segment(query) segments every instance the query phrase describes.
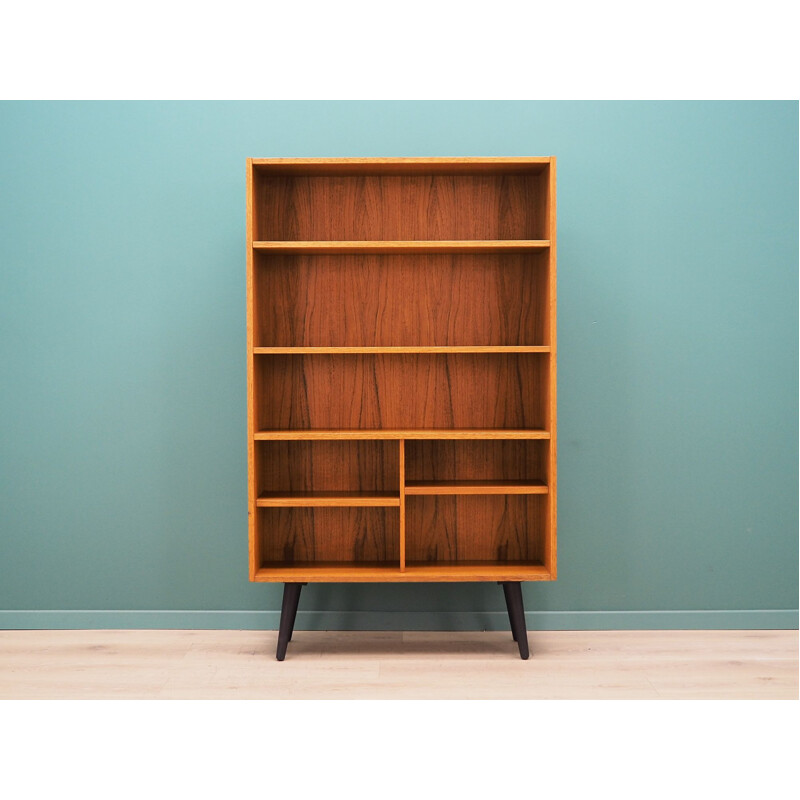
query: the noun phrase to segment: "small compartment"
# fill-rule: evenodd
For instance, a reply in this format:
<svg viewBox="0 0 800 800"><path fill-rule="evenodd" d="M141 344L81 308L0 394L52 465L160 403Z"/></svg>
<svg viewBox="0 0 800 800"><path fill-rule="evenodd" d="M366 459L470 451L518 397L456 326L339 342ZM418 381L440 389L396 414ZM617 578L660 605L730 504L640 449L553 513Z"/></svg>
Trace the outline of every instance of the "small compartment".
<svg viewBox="0 0 800 800"><path fill-rule="evenodd" d="M480 483L513 485L547 486L548 469L549 441L545 440L409 440L405 445L406 480L407 490L415 485Z"/></svg>
<svg viewBox="0 0 800 800"><path fill-rule="evenodd" d="M255 297L254 332L255 346L316 347L549 345L548 252L502 253L347 254L283 255L259 252L255 255L254 289Z"/></svg>
<svg viewBox="0 0 800 800"><path fill-rule="evenodd" d="M543 565L545 560L545 541L547 521L547 497L533 495L470 495L466 496L408 496L406 506L406 561L409 566L446 563L524 564L534 566Z"/></svg>
<svg viewBox="0 0 800 800"><path fill-rule="evenodd" d="M278 567L292 565L356 564L399 567L399 515L396 508L306 507L300 508L261 508L257 510L257 528L260 539L260 559L262 568Z"/></svg>
<svg viewBox="0 0 800 800"><path fill-rule="evenodd" d="M341 355L271 355L255 359L256 428L261 430L288 429L440 429L445 428L506 429L546 429L549 363L547 354L468 354L413 354Z"/></svg>
<svg viewBox="0 0 800 800"><path fill-rule="evenodd" d="M397 441L260 441L255 444L257 496L261 497L303 495L310 493L352 495L382 495L399 493L399 446Z"/></svg>
<svg viewBox="0 0 800 800"><path fill-rule="evenodd" d="M432 164L424 174L416 170L404 173L402 164L392 170L354 165L340 166L334 170L318 167L303 174L277 165L256 165L254 172L255 239L285 241L319 240L360 241L397 240L475 240L548 239L547 220L548 164L541 163L489 171L450 166L437 168Z"/></svg>

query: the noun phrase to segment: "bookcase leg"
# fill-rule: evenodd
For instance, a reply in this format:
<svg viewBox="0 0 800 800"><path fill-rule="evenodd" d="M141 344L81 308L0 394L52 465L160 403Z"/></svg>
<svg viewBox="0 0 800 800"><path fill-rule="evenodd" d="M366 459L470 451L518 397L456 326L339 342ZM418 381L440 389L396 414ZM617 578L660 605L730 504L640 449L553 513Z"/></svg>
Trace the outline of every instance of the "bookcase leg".
<svg viewBox="0 0 800 800"><path fill-rule="evenodd" d="M280 622L276 657L278 661L283 661L285 657L287 646L291 639L298 606L301 589L303 584L297 583L285 583L284 588L281 616Z"/></svg>
<svg viewBox="0 0 800 800"><path fill-rule="evenodd" d="M524 660L529 659L529 651L523 601L520 582L502 582L513 636L519 647L520 657Z"/></svg>

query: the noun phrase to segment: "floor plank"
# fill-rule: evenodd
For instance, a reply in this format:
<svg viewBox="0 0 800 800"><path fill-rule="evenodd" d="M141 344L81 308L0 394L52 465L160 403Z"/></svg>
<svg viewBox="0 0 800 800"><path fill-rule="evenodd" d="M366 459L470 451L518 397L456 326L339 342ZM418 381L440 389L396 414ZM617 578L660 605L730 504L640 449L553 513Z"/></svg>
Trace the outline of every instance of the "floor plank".
<svg viewBox="0 0 800 800"><path fill-rule="evenodd" d="M348 632L296 631L284 663L274 659L277 634L273 631L209 631L75 630L71 631L0 631L0 699L51 698L125 698L403 699L798 699L798 631L535 631L530 633L531 660L522 662L508 632Z"/></svg>

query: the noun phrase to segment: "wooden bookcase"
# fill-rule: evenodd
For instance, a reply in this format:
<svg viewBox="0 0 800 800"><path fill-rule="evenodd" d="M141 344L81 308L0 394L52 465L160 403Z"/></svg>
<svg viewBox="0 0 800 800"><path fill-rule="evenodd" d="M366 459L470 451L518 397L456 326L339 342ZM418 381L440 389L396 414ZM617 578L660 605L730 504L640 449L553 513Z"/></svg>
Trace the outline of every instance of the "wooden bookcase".
<svg viewBox="0 0 800 800"><path fill-rule="evenodd" d="M556 579L556 158L377 158L373 159L249 159L247 163L247 357L250 580L285 583L278 657L282 659L293 627L301 585L310 582L494 581L503 584L515 639L528 657L520 582Z"/></svg>

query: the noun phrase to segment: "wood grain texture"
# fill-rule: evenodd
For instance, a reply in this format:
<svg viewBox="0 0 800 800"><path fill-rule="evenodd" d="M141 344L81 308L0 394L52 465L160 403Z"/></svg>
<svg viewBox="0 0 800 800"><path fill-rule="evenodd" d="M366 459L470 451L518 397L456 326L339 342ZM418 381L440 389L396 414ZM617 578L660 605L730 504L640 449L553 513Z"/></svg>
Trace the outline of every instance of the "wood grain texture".
<svg viewBox="0 0 800 800"><path fill-rule="evenodd" d="M422 440L496 440L515 439L546 440L550 438L550 432L540 429L492 429L468 428L368 429L259 429L253 436L258 441L305 440L397 440L401 439Z"/></svg>
<svg viewBox="0 0 800 800"><path fill-rule="evenodd" d="M406 473L405 454L405 440L399 440L399 499L400 503L399 520L399 542L400 568L401 572L405 570L406 563L405 542L405 521L406 499L405 495L406 483L405 477Z"/></svg>
<svg viewBox="0 0 800 800"><path fill-rule="evenodd" d="M317 507L313 508L258 508L261 537L262 566L270 562L289 564L296 562L390 562L399 570L399 535L397 510L388 508Z"/></svg>
<svg viewBox="0 0 800 800"><path fill-rule="evenodd" d="M548 473L550 485L547 530L544 543L544 558L552 574L553 581L557 576L557 391L557 288L556 243L557 224L556 211L556 159L552 156L547 172L548 187L545 208L548 236L552 237L552 247L548 253L548 279L546 324L547 332L545 341L552 345L552 353L548 360L549 373L547 398L548 408L546 426L553 432L548 453L549 457Z"/></svg>
<svg viewBox="0 0 800 800"><path fill-rule="evenodd" d="M297 492L289 494L263 493L258 496L256 503L258 508L273 507L400 507L400 498L398 494L382 493L373 494L360 492Z"/></svg>
<svg viewBox="0 0 800 800"><path fill-rule="evenodd" d="M256 176L256 240L261 241L333 241L476 240L538 240L546 238L545 174L504 174L482 173L452 174L290 175L259 172Z"/></svg>
<svg viewBox="0 0 800 800"><path fill-rule="evenodd" d="M492 562L500 566L507 562L524 562L542 564L546 513L546 498L534 495L412 496L407 493L406 512L406 553L408 562L460 562L467 561Z"/></svg>
<svg viewBox="0 0 800 800"><path fill-rule="evenodd" d="M255 344L260 347L393 347L412 346L421 348L458 347L474 351L487 346L524 346L541 348L549 344L545 299L548 289L548 255L457 255L426 254L409 256L352 255L348 256L257 256L256 261L255 289L257 300Z"/></svg>
<svg viewBox="0 0 800 800"><path fill-rule="evenodd" d="M248 438L251 579L262 581L400 581L545 580L555 578L556 502L556 235L554 158L429 159L248 159L248 270L247 274Z"/></svg>
<svg viewBox="0 0 800 800"><path fill-rule="evenodd" d="M323 355L273 356L256 361L257 425L259 429L434 428L544 428L546 412L547 357L539 355L480 354L432 355L405 354L401 355Z"/></svg>
<svg viewBox="0 0 800 800"><path fill-rule="evenodd" d="M252 245L255 250L267 254L291 254L298 255L321 254L367 254L450 253L486 253L490 254L533 253L548 249L551 243L547 240L476 240L443 240L389 241L382 240L340 241L327 240L319 241L254 241Z"/></svg>
<svg viewBox="0 0 800 800"><path fill-rule="evenodd" d="M405 568L401 570L399 565L386 562L300 562L292 563L282 561L268 563L256 572L255 581L267 583L320 582L345 583L462 583L488 581L547 581L552 579L547 568L537 563L525 562L466 561L462 562L416 562L406 561Z"/></svg>
<svg viewBox="0 0 800 800"><path fill-rule="evenodd" d="M547 157L410 157L397 158L371 157L367 158L257 158L251 159L259 175L412 175L445 174L449 175L486 173L493 174L542 174L552 159Z"/></svg>
<svg viewBox="0 0 800 800"><path fill-rule="evenodd" d="M260 564L259 541L256 526L256 509L255 500L257 492L256 484L255 427L256 410L255 405L253 350L255 343L255 325L256 311L255 306L253 240L254 216L253 159L247 159L246 166L246 239L247 251L246 274L246 377L248 449L248 559L250 580L252 581Z"/></svg>
<svg viewBox="0 0 800 800"><path fill-rule="evenodd" d="M258 442L256 448L258 459L258 494L269 493L280 495L317 492L333 493L340 492L357 492L365 494L391 493L397 495L399 491L398 460L398 442L366 440L338 441L324 440L320 441L292 441Z"/></svg>
<svg viewBox="0 0 800 800"><path fill-rule="evenodd" d="M472 495L487 494L491 495L534 494L547 494L549 488L542 482L490 481L407 482L404 493L411 495Z"/></svg>
<svg viewBox="0 0 800 800"><path fill-rule="evenodd" d="M411 442L407 446L407 464L406 477L408 482L452 483L456 481L501 481L518 483L535 482L548 484L548 442L532 440L420 440Z"/></svg>

